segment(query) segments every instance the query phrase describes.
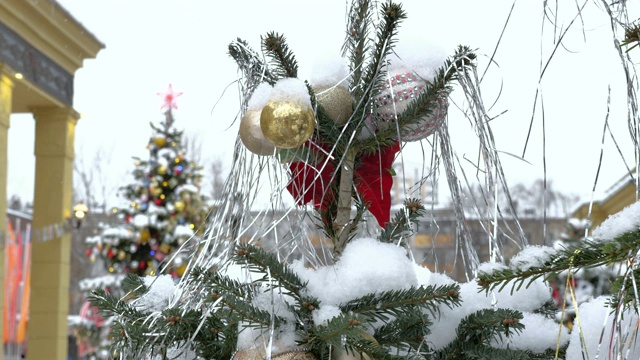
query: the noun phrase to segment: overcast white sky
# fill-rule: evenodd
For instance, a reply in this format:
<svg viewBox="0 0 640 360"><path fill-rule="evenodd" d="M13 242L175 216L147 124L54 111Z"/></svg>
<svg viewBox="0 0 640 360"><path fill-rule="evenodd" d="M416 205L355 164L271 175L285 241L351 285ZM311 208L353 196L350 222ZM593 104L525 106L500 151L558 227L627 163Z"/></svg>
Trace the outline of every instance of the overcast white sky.
<svg viewBox="0 0 640 360"><path fill-rule="evenodd" d="M77 127L76 150L89 159L98 148L105 148L113 156L104 172L111 174L115 184L132 169L131 155L143 156L150 133L149 121L161 121L161 99L155 94L164 91L169 83L185 94L178 99L177 126L186 129L186 134L198 134L203 142L203 160L220 158L229 163L239 124L232 124L238 107L235 64L227 54L227 44L239 36L258 49L260 36L272 30L284 33L299 61L302 78L308 72L318 54L339 53L342 44L347 6L344 0L311 1L289 0L238 0L221 2L206 0L58 0L66 9L106 45L94 60L87 60L76 74L74 106L83 116ZM589 1L583 13L584 26L578 21L564 39L565 46L558 50L540 86L545 105L547 174L558 190L588 195L592 187L597 167L607 103L607 86L612 86L612 109L610 126L630 167L635 162L626 119L624 76L611 41L611 32L607 17L596 1ZM490 115L507 112L492 122L498 150L521 155L529 126L542 56L546 60L553 48L553 29L549 21L545 25L546 36L541 40L542 1L518 1L495 59L498 64L487 73L483 93L487 105L493 104L502 85L502 92ZM440 45L451 55L458 44L469 45L488 57L493 51L512 4L508 1L455 1L409 0L403 2L409 16L400 31L402 42L427 42ZM33 195L33 121L30 115L12 116L9 147L10 154L8 194L18 194L29 201ZM538 110L525 159L531 164L506 156L501 159L509 182L528 182L542 177L542 119ZM458 155L474 159L476 149L468 121L450 109L450 131ZM625 168L619 154L608 137L598 190L603 190L624 175ZM574 1L560 8L560 27L566 28L576 11ZM404 157L409 168L423 163L420 154ZM482 71L487 58L480 58Z"/></svg>

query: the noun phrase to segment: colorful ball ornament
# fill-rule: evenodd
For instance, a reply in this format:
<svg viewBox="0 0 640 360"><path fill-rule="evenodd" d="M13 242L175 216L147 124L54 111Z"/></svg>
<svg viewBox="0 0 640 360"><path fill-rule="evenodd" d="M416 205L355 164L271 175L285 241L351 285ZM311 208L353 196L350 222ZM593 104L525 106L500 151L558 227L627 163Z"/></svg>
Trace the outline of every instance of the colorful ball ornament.
<svg viewBox="0 0 640 360"><path fill-rule="evenodd" d="M352 106L352 100L350 92L345 88L341 86L336 86L332 87L322 87L314 88L314 90L318 104L322 106L327 115L334 121L335 125L339 127L345 125L351 116L353 111Z"/></svg>
<svg viewBox="0 0 640 360"><path fill-rule="evenodd" d="M162 147L166 145L166 138L162 137L158 137L154 139L154 144L158 147Z"/></svg>
<svg viewBox="0 0 640 360"><path fill-rule="evenodd" d="M160 196L162 194L163 190L160 188L153 188L152 192L151 190L153 196L156 197Z"/></svg>
<svg viewBox="0 0 640 360"><path fill-rule="evenodd" d="M179 277L182 277L184 274L186 270L187 266L187 264L183 264L176 268L176 272Z"/></svg>
<svg viewBox="0 0 640 360"><path fill-rule="evenodd" d="M273 144L267 140L261 129L261 110L248 110L241 119L239 132L242 143L249 151L257 155L264 156L273 155L275 148Z"/></svg>
<svg viewBox="0 0 640 360"><path fill-rule="evenodd" d="M171 252L171 248L169 244L165 243L162 243L159 248L160 252L167 254Z"/></svg>
<svg viewBox="0 0 640 360"><path fill-rule="evenodd" d="M260 118L260 126L265 138L278 148L289 149L297 148L309 139L313 132L315 127L315 117L313 111L310 107L301 106L295 103L286 101L269 101L263 109Z"/></svg>
<svg viewBox="0 0 640 360"><path fill-rule="evenodd" d="M400 73L390 74L390 77L383 86L380 93L374 100L374 109L378 123L374 125L379 129L385 129L391 126L395 126L396 115L400 115L406 110L410 103L426 90L426 82L411 72L398 72ZM448 102L448 92L442 91L437 97L432 108L432 113L428 116L424 116L417 121L400 129L400 139L403 141L419 141L431 135L443 124L447 114Z"/></svg>
<svg viewBox="0 0 640 360"><path fill-rule="evenodd" d="M125 252L121 250L120 250L117 255L117 259L122 261L126 259L126 252Z"/></svg>
<svg viewBox="0 0 640 360"><path fill-rule="evenodd" d="M145 229L146 230L141 231L140 236L140 242L144 244L145 243L146 243L150 240L151 236L149 230Z"/></svg>
<svg viewBox="0 0 640 360"><path fill-rule="evenodd" d="M176 201L174 204L174 208L175 208L177 212L181 212L184 211L185 207L185 203L181 201Z"/></svg>

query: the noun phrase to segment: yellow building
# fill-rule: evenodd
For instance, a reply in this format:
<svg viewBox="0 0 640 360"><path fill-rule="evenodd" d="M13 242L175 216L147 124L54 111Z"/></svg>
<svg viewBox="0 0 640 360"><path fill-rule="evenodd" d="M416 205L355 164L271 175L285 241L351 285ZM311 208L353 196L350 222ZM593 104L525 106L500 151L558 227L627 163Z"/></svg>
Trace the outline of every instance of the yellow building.
<svg viewBox="0 0 640 360"><path fill-rule="evenodd" d="M636 170L634 169L623 177L608 189L605 192L600 198L593 200L592 207L589 201L580 204L572 214L572 217L590 220L590 229L593 230L603 222L607 217L620 211L637 201ZM591 215L588 215L591 207Z"/></svg>
<svg viewBox="0 0 640 360"><path fill-rule="evenodd" d="M74 154L74 131L79 115L73 108L74 74L82 66L85 59L94 58L104 45L55 1L1 0L0 5L0 214L6 214L7 186L7 146L11 114L32 112L35 122L35 179L33 219L34 239L32 247L31 298L28 332L28 359L33 360L67 359L67 321L70 260L70 235L65 225L71 216L72 173ZM0 272L4 281L4 250L0 246ZM4 234L6 224L0 221L0 234Z"/></svg>

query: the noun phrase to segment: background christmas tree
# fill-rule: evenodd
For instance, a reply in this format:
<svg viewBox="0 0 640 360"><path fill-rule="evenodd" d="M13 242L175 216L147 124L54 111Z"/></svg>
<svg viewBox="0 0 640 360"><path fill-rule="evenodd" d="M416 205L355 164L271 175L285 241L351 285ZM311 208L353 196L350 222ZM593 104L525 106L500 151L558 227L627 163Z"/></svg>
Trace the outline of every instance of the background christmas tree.
<svg viewBox="0 0 640 360"><path fill-rule="evenodd" d="M349 12L344 53L346 67L309 81L298 79L296 59L282 34L269 33L261 39L261 53L256 52L241 38L228 47L241 72L240 91L242 95L240 133L222 206L214 215L206 238L197 245L205 249L190 260L185 278L176 286L167 275L143 278L132 276L124 282L128 302L97 291L91 300L114 320L115 347L123 356L195 359L345 359L349 356L373 359L531 359L568 358L580 352L582 336L555 322L555 309L546 279L563 271L612 263L638 250L637 222L627 231L597 235L597 241L559 251L541 247L530 247L518 223L489 125L491 119L482 100L476 54L463 46L433 68L409 66L396 48L398 25L407 17L399 4L353 1ZM409 199L392 218L388 198L393 175L390 168L408 142L419 140L432 146L434 158L443 163L455 209L458 243L470 276L480 276L462 285L442 275L417 268L405 247L419 220L429 216L419 199ZM445 120L449 99L457 89L466 103L465 113L472 123L481 147L477 176L483 176L483 185L473 202L488 234L491 262L480 266L466 223L467 212L462 207L461 183ZM633 270L618 279L619 296L611 300L630 323L635 322L631 281ZM309 243L303 219L310 217L329 241L321 250L331 254L321 258ZM254 214L237 209L251 209L261 182L260 175L267 175L272 207ZM498 240L500 235L520 244L524 251L509 261L503 258ZM264 234L276 233L273 253L254 246ZM634 211L619 216L632 219L638 217ZM284 192L293 196L288 204L280 195ZM500 194L507 200L501 204L494 194ZM250 225L263 222L267 225L256 229ZM309 209L291 206L311 203ZM630 337L618 343L628 347Z"/></svg>
<svg viewBox="0 0 640 360"><path fill-rule="evenodd" d="M160 94L163 98L164 121L159 125L151 123L152 133L147 148L149 152L148 159L135 158L134 182L122 187L120 195L130 204L125 208L112 210L121 220L119 225L101 224L96 235L86 239L87 253L95 266L103 267L107 275L81 280L80 289L88 295L97 288L116 297L125 295L120 284L126 274L153 275L166 265L172 265L165 270L174 278L182 276L186 265L183 258L194 249L181 248L188 239L196 239L202 235L209 206L208 200L200 191L201 167L190 160L182 145L182 133L174 127L173 109L177 109L176 99L182 93L175 93L170 84L167 93ZM79 315L70 317L70 322L84 356L88 358L110 358L108 334L110 321L99 316L97 309L87 302Z"/></svg>
<svg viewBox="0 0 640 360"><path fill-rule="evenodd" d="M87 253L91 256L101 256L110 272L118 273L155 274L169 256L174 256L171 271L173 277L180 277L184 270L184 258L188 251L177 252L188 238L201 236L204 231L204 224L208 210L207 199L200 192L201 179L201 166L190 161L182 146L182 132L177 130L174 125L173 109L177 108L176 99L182 93L175 93L170 84L167 92L163 94L164 102L163 107L165 120L158 125L151 123L152 133L147 148L149 152L148 159L135 158L133 174L134 182L121 188L121 196L131 204L127 208L114 209L124 221L124 226L104 229L100 235L87 241L92 244L92 249Z"/></svg>

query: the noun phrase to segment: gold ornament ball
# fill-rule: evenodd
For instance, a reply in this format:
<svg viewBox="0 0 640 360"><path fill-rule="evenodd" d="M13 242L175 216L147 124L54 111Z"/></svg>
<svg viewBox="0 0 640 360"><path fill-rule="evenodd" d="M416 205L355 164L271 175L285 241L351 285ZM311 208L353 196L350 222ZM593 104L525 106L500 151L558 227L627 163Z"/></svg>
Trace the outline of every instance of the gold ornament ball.
<svg viewBox="0 0 640 360"><path fill-rule="evenodd" d="M310 107L301 106L291 102L278 102L270 101L263 109L260 118L260 126L265 138L278 148L289 149L297 148L310 138L315 128L315 115Z"/></svg>
<svg viewBox="0 0 640 360"><path fill-rule="evenodd" d="M257 155L264 156L273 155L275 146L265 138L260 125L261 111L257 110L248 110L241 119L239 132L242 143L248 150Z"/></svg>
<svg viewBox="0 0 640 360"><path fill-rule="evenodd" d="M150 239L151 236L149 231L145 229L140 234L140 239L141 243L147 243Z"/></svg>
<svg viewBox="0 0 640 360"><path fill-rule="evenodd" d="M159 166L157 169L158 174L163 175L165 175L167 173L167 169L166 166Z"/></svg>
<svg viewBox="0 0 640 360"><path fill-rule="evenodd" d="M184 274L186 270L187 266L186 264L183 264L176 268L176 272L178 276L182 277Z"/></svg>
<svg viewBox="0 0 640 360"><path fill-rule="evenodd" d="M158 137L154 139L154 142L157 147L161 147L165 146L167 141L166 140L164 137Z"/></svg>
<svg viewBox="0 0 640 360"><path fill-rule="evenodd" d="M319 87L314 89L318 103L322 106L325 112L334 122L336 126L341 126L345 125L351 116L353 111L352 106L352 100L350 92L342 86L337 86L333 87Z"/></svg>
<svg viewBox="0 0 640 360"><path fill-rule="evenodd" d="M185 209L185 203L181 201L176 201L174 204L174 209L175 207L176 211L181 212Z"/></svg>
<svg viewBox="0 0 640 360"><path fill-rule="evenodd" d="M126 253L124 251L120 250L117 255L118 260L124 260L126 257Z"/></svg>
<svg viewBox="0 0 640 360"><path fill-rule="evenodd" d="M159 248L160 251L165 254L169 254L171 250L171 249L170 245L166 243L162 243Z"/></svg>
<svg viewBox="0 0 640 360"><path fill-rule="evenodd" d="M160 196L162 193L162 189L160 188L154 188L152 191L153 196L156 197Z"/></svg>

